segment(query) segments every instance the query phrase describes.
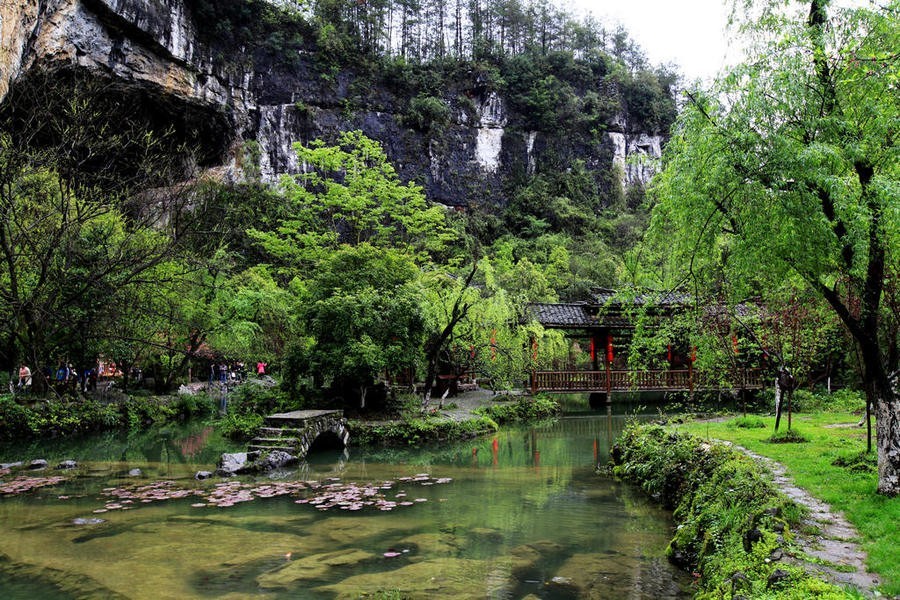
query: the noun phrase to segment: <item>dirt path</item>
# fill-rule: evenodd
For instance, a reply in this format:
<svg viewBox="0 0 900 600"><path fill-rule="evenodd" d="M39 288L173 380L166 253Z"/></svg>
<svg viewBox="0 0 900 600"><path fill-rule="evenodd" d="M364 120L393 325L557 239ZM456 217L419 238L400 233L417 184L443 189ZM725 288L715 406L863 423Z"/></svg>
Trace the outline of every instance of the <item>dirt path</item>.
<svg viewBox="0 0 900 600"><path fill-rule="evenodd" d="M802 556L792 557L785 556L784 561L799 565L812 572L817 572L825 579L839 585L851 585L870 597L876 596L875 587L880 584L878 577L865 569L866 555L857 542L859 535L853 526L840 514L835 512L825 503L815 498L806 491L798 487L787 475L783 465L732 443L733 447L742 451L773 473L775 483L789 498L809 509L809 514L795 533L795 542L802 552L817 562L811 562Z"/></svg>

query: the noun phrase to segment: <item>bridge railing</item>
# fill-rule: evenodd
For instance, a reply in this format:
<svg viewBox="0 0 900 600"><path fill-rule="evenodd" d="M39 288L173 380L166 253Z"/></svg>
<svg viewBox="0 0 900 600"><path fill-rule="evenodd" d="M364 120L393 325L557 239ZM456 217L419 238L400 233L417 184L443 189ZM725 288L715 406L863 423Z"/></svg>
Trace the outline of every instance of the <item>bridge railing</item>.
<svg viewBox="0 0 900 600"><path fill-rule="evenodd" d="M760 389L764 387L765 371L761 369L748 369L732 373L724 379L717 376L722 374L689 369L687 370L647 370L559 371L533 371L531 379L532 392L549 392L678 391L710 390L721 389Z"/></svg>

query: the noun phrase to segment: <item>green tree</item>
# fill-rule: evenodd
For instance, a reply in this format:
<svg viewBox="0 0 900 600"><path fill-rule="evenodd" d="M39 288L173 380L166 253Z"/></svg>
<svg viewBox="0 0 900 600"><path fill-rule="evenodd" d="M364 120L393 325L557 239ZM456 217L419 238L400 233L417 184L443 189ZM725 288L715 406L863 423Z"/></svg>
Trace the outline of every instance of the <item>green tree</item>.
<svg viewBox="0 0 900 600"><path fill-rule="evenodd" d="M0 355L7 368L24 357L36 370L62 360L75 363L78 369L92 363L102 342L97 334L107 330L116 300L144 285L154 271L170 254L172 246L165 235L125 218L115 205L115 196L83 190L87 197L80 195L53 170L32 166L12 149L10 137L0 135L0 210L3 216L0 232L0 327L3 342Z"/></svg>
<svg viewBox="0 0 900 600"><path fill-rule="evenodd" d="M345 246L318 264L316 274L308 284L309 295L300 313L312 340L306 354L307 373L336 388L351 386L357 389L360 408L365 408L368 389L388 372L399 372L419 363L426 323L421 290L418 283L418 269L409 257L397 250L376 248L368 244Z"/></svg>
<svg viewBox="0 0 900 600"><path fill-rule="evenodd" d="M307 146L298 143L294 146L301 162L310 166L311 170L294 178L283 178L281 190L290 203L289 218L281 219L276 229L252 230L247 233L265 249L273 263L289 277L292 273L303 272L343 244L355 245L366 243L376 246L397 248L417 256L420 260L450 252L457 235L440 207L428 205L421 187L414 184L402 184L380 145L357 131L343 133L335 146L329 146L318 140Z"/></svg>
<svg viewBox="0 0 900 600"><path fill-rule="evenodd" d="M691 92L666 152L664 170L654 191L658 200L651 225L669 283L691 276L699 289L714 289L727 281L736 299L778 288L795 277L827 303L854 340L863 364L866 394L877 415L879 493L900 494L900 400L894 386L898 368L896 316L883 305L888 273L896 272L900 248L898 131L900 67L900 4L895 0L854 10L829 8L827 0L810 0L801 12L780 2L754 3L755 21L743 25L762 43L751 51L750 59L719 82L711 94Z"/></svg>

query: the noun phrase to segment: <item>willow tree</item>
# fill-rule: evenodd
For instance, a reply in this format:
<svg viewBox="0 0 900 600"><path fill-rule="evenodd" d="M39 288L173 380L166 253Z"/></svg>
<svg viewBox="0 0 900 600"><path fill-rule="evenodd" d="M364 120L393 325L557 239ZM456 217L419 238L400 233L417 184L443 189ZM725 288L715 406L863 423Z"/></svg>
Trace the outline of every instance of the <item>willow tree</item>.
<svg viewBox="0 0 900 600"><path fill-rule="evenodd" d="M886 299L896 282L900 249L900 161L897 144L900 126L900 1L890 0L854 10L830 7L828 0L809 0L803 5L776 0L746 1L736 7L749 16L742 29L751 45L747 60L719 80L710 92L692 92L674 129L655 191L658 203L654 210L651 238L663 242L668 275L694 278L698 290L717 282L740 297L797 284L819 295L839 318L855 345L864 368L865 391L877 418L878 492L890 495L900 494L900 401L896 387L898 364L897 314Z"/></svg>

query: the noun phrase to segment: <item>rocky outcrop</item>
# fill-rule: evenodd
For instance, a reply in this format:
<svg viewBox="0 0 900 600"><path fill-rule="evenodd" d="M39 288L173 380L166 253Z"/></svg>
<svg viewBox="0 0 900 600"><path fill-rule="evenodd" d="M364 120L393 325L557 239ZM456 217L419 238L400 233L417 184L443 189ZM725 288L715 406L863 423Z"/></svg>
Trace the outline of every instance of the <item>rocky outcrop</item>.
<svg viewBox="0 0 900 600"><path fill-rule="evenodd" d="M100 76L106 76L122 84L133 85L177 98L188 103L228 109L236 113L245 113L254 107L248 88L250 73L239 72L228 74L215 68L211 59L203 54L196 42L196 28L182 0L39 0L35 2L14 0L0 8L0 31L5 52L0 58L0 101L5 97L11 85L26 77L30 71L45 68L80 68Z"/></svg>
<svg viewBox="0 0 900 600"><path fill-rule="evenodd" d="M18 86L25 86L35 73L74 72L108 81L125 104L138 103L135 109L170 116L189 145L201 147L204 164L225 179L238 180L250 174L270 182L303 169L291 147L294 141L334 140L341 131L356 129L381 142L402 179L423 185L430 199L451 205L474 203L503 204L503 183L513 176L533 173L551 163L560 169L577 159L598 174L606 174L615 163L621 166L621 186L644 182L654 173L652 159L660 155L661 138L625 131L622 119L608 123L608 135L586 132L529 130L525 116L512 113L506 99L473 76L461 78L439 98L447 110L446 122L410 124L403 119L410 100L389 88L356 90L357 77L349 70L330 75L319 72L312 46L286 61L247 52L243 48L211 49L194 18L189 0L12 0L0 6L0 31L3 53L0 57L0 103ZM246 156L255 155L259 168L247 169Z"/></svg>
<svg viewBox="0 0 900 600"><path fill-rule="evenodd" d="M656 172L659 160L662 154L663 136L656 135L652 136L644 133L633 135L617 132L608 132L608 137L613 147L613 163L619 170L620 183L623 187L646 184Z"/></svg>

